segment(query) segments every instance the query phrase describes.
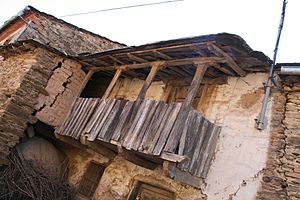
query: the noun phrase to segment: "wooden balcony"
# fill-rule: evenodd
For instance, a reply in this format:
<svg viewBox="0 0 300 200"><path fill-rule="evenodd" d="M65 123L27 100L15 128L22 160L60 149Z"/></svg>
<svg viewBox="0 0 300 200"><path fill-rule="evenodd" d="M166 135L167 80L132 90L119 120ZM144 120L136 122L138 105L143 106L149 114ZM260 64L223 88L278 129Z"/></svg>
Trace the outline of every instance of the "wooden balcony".
<svg viewBox="0 0 300 200"><path fill-rule="evenodd" d="M89 98L77 98L65 122L62 126L59 133L60 135L69 136L78 139L83 136L89 141L99 140L105 142L121 146L128 150L131 150L152 156L156 156L162 159L177 162L177 168L183 171L187 171L194 176L201 177L206 177L216 144L217 139L220 128L207 120L198 112L191 107L185 107L183 103L175 103L169 104L159 101L150 100L132 101L111 99Z"/></svg>

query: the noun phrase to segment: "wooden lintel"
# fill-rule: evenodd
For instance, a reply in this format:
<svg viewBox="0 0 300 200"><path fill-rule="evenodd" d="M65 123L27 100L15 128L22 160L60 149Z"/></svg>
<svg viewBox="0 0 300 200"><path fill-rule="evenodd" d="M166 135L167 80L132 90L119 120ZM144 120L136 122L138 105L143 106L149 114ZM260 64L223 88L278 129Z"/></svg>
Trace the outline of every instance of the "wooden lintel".
<svg viewBox="0 0 300 200"><path fill-rule="evenodd" d="M165 160L176 163L182 163L188 161L189 159L188 157L183 155L179 155L167 152L163 152L160 156L160 159L161 157L164 161Z"/></svg>
<svg viewBox="0 0 300 200"><path fill-rule="evenodd" d="M109 58L113 60L113 61L122 65L126 64L113 56L109 55L108 56Z"/></svg>
<svg viewBox="0 0 300 200"><path fill-rule="evenodd" d="M141 63L148 62L148 60L146 60L137 56L130 53L127 53L127 56L131 59L133 60Z"/></svg>
<svg viewBox="0 0 300 200"><path fill-rule="evenodd" d="M152 52L157 55L157 56L166 60L170 60L173 58L168 55L159 51L155 50Z"/></svg>
<svg viewBox="0 0 300 200"><path fill-rule="evenodd" d="M228 60L226 58L222 57L198 57L196 58L192 58L176 59L164 61L156 61L144 63L130 64L116 66L106 67L96 67L91 70L96 71L108 71L115 70L119 68L123 68L125 70L143 68L150 67L157 64L164 64L164 66L174 66L187 65L197 63L197 64L216 63L224 63Z"/></svg>
<svg viewBox="0 0 300 200"><path fill-rule="evenodd" d="M108 148L107 148L103 145L99 144L97 141L90 142L92 141L86 141L86 146L96 152L110 159L112 159L118 154L116 153Z"/></svg>
<svg viewBox="0 0 300 200"><path fill-rule="evenodd" d="M124 69L120 68L115 72L114 76L106 90L103 96L102 95L102 99L104 99L108 98L115 85L123 70Z"/></svg>
<svg viewBox="0 0 300 200"><path fill-rule="evenodd" d="M226 58L226 62L237 74L241 76L245 76L246 74L246 72L239 66L238 65L233 59L233 58L228 55L228 54L215 44L211 43L208 43L207 45L209 50L217 56L221 56Z"/></svg>

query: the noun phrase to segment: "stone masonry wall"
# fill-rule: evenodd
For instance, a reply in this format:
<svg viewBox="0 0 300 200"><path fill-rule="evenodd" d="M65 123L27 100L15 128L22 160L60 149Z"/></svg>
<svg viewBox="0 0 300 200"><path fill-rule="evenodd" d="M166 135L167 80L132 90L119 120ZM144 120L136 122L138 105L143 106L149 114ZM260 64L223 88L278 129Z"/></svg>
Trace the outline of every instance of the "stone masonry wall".
<svg viewBox="0 0 300 200"><path fill-rule="evenodd" d="M269 149L266 169L265 169L261 188L257 196L258 199L284 199L293 200L300 199L300 124L300 120L299 116L300 110L300 92L285 92L275 91L272 95L274 99L274 105L272 110L273 114L271 126L272 126L270 144ZM284 91L295 90L300 90L300 85L297 77L285 77L283 83L284 87Z"/></svg>
<svg viewBox="0 0 300 200"><path fill-rule="evenodd" d="M52 73L52 69L50 69L41 63L37 63L37 55L40 55L43 50L39 49L35 49L27 52L10 56L6 56L4 61L0 61L0 70L1 74L0 79L0 149L0 159L5 160L5 157L9 154L9 149L19 142L19 138L22 137L24 131L27 126L27 123L34 123L37 119L31 115L35 112L34 106L37 104L37 98L40 93L45 93L44 87L46 86L48 80ZM54 57L49 54L44 53L43 56L45 60L50 63L55 63L56 57Z"/></svg>

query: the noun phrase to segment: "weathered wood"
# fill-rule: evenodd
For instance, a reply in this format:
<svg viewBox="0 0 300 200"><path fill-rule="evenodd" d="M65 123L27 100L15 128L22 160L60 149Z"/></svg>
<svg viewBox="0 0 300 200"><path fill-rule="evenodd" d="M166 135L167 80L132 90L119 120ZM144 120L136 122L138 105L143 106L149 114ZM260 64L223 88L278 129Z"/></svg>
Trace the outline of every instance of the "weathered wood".
<svg viewBox="0 0 300 200"><path fill-rule="evenodd" d="M134 130L138 132L137 138L136 136L135 143L130 147L133 149L137 151L139 147L142 142L144 136L146 132L150 127L149 128L152 119L153 119L154 114L159 104L159 102L158 101L154 101L150 106L150 110L147 115L145 121L144 119L142 126L137 128Z"/></svg>
<svg viewBox="0 0 300 200"><path fill-rule="evenodd" d="M147 78L144 83L137 97L137 99L144 99L147 91L151 84L154 78L161 66L160 64L154 64L151 68L150 72L147 77Z"/></svg>
<svg viewBox="0 0 300 200"><path fill-rule="evenodd" d="M103 137L103 141L108 142L110 141L117 127L120 120L121 114L127 102L128 101L122 100L120 103L119 109L118 110L115 114L114 118L112 122L107 129L106 133L105 131L105 136Z"/></svg>
<svg viewBox="0 0 300 200"><path fill-rule="evenodd" d="M200 178L194 176L188 173L182 171L178 169L177 170L175 163L170 163L169 166L169 177L173 178L176 181L178 181L182 183L187 184L200 189L201 185L203 184L203 180Z"/></svg>
<svg viewBox="0 0 300 200"><path fill-rule="evenodd" d="M96 137L98 137L100 132L100 131L104 125L114 105L117 100L113 99L111 100L109 100L106 106L107 107L104 111L103 109L103 114L100 119L102 120L97 124L97 126L91 131L95 133Z"/></svg>
<svg viewBox="0 0 300 200"><path fill-rule="evenodd" d="M130 116L130 112L133 105L133 102L129 101L125 103L125 105L121 114L120 115L120 119L115 130L113 135L111 139L117 141L119 141L123 136L121 135L125 133L123 132L122 132L124 125L126 125L127 120Z"/></svg>
<svg viewBox="0 0 300 200"><path fill-rule="evenodd" d="M142 107L141 113L140 115L136 115L137 122L132 124L136 126L132 129L133 130L127 133L131 134L131 137L129 141L128 140L128 145L130 149L135 147L136 150L139 145L140 140L138 136L141 134L141 129L145 123L147 117L152 117L150 116L149 115L149 111L150 113L152 107L154 103L154 102L150 100L146 100L145 103L144 107Z"/></svg>
<svg viewBox="0 0 300 200"><path fill-rule="evenodd" d="M125 63L113 56L109 55L108 56L109 58L115 62L120 64L124 65Z"/></svg>
<svg viewBox="0 0 300 200"><path fill-rule="evenodd" d="M215 62L218 63L224 63L228 60L226 58L222 57L196 57L198 58L193 58L175 59L167 61L153 61L145 63L127 64L122 65L118 66L104 67L94 67L90 69L94 71L94 72L101 71L108 71L115 70L121 68L125 70L135 69L144 68L150 67L154 65L162 65L171 67L172 66L176 66L191 65L195 63L206 65L204 64L209 63Z"/></svg>
<svg viewBox="0 0 300 200"><path fill-rule="evenodd" d="M181 163L186 162L190 159L187 156L175 154L166 152L164 152L160 155L160 159L161 158L168 161L176 163Z"/></svg>
<svg viewBox="0 0 300 200"><path fill-rule="evenodd" d="M212 142L210 143L208 152L208 156L204 165L201 175L198 173L200 172L198 169L197 173L197 177L198 176L205 178L206 178L211 164L212 159L214 155L216 149L218 138L220 131L220 127L215 127L213 134Z"/></svg>
<svg viewBox="0 0 300 200"><path fill-rule="evenodd" d="M85 141L88 143L86 145L93 150L98 153L110 159L113 159L117 154L113 151L108 148L107 148L103 145L97 141L92 141L94 142L89 141Z"/></svg>
<svg viewBox="0 0 300 200"><path fill-rule="evenodd" d="M107 118L104 123L103 126L99 132L98 137L96 138L103 140L104 140L104 137L108 130L108 129L113 121L115 120L115 117L118 112L120 108L121 102L120 100L116 100L116 101L111 110L108 114Z"/></svg>
<svg viewBox="0 0 300 200"><path fill-rule="evenodd" d="M152 153L154 155L160 155L164 147L166 142L169 137L169 135L175 122L179 112L182 104L181 103L177 103L175 104L171 104L170 108L172 109L168 117L166 122L163 124L163 128L161 132L160 131L160 136L158 141Z"/></svg>
<svg viewBox="0 0 300 200"><path fill-rule="evenodd" d="M199 165L201 161L198 157L200 153L201 148L203 145L203 141L205 137L208 127L208 121L206 120L202 120L203 123L202 123L197 132L196 140L195 144L195 148L193 151L193 157L191 160L189 168L190 168L189 170L191 174L196 175L197 171L199 167Z"/></svg>
<svg viewBox="0 0 300 200"><path fill-rule="evenodd" d="M160 102L157 109L156 110L149 126L149 128L146 132L144 136L143 140L139 148L139 150L145 152L146 154L149 150L151 144L157 132L157 130L159 127L160 123L164 116L166 112L168 107L166 103Z"/></svg>
<svg viewBox="0 0 300 200"><path fill-rule="evenodd" d="M226 58L226 61L231 68L239 75L241 76L245 76L246 74L246 72L239 66L237 64L233 59L232 57L231 57L219 47L216 45L212 43L209 43L208 45L208 49L214 53L214 54L218 56L222 56Z"/></svg>
<svg viewBox="0 0 300 200"><path fill-rule="evenodd" d="M129 150L131 149L131 144L135 138L135 136L133 133L135 128L140 118L141 120L141 115L142 115L144 110L147 111L148 111L147 107L147 103L149 103L149 101L145 100L147 101L140 102L142 103L138 106L136 106L136 111L132 111L135 113L137 113L132 116L132 120L127 124L128 127L125 133L124 138L122 142L122 146Z"/></svg>
<svg viewBox="0 0 300 200"><path fill-rule="evenodd" d="M98 105L86 126L83 131L83 134L89 134L92 130L96 124L99 119L99 118L102 113L103 109L104 109L106 104L106 100L100 100ZM90 135L88 136L88 140L92 141L94 137Z"/></svg>
<svg viewBox="0 0 300 200"><path fill-rule="evenodd" d="M170 60L173 58L168 55L159 51L155 50L152 52L159 57L164 59L166 60Z"/></svg>
<svg viewBox="0 0 300 200"><path fill-rule="evenodd" d="M111 92L113 89L123 70L124 69L118 68L120 69L116 69L118 70L116 71L114 76L106 90L103 96L102 95L102 99L104 99L108 98L111 93Z"/></svg>
<svg viewBox="0 0 300 200"><path fill-rule="evenodd" d="M186 138L188 130L189 127L192 120L194 116L194 112L195 111L191 110L188 115L188 117L185 123L184 127L183 132L180 139L178 151L178 155L183 155L185 148Z"/></svg>
<svg viewBox="0 0 300 200"><path fill-rule="evenodd" d="M138 155L137 155L131 151L125 150L123 150L121 154L120 152L119 155L120 155L125 159L135 164L143 167L149 169L153 170L158 166L154 163L149 161Z"/></svg>
<svg viewBox="0 0 300 200"><path fill-rule="evenodd" d="M171 112L172 112L172 107L173 109L172 104L171 106L170 104L166 106L167 108L162 119L161 120L157 122L158 126L157 130L155 132L154 138L152 140L150 146L149 144L149 149L147 150L148 154L153 154L153 152L161 136L161 133L165 125L165 124L168 120Z"/></svg>
<svg viewBox="0 0 300 200"><path fill-rule="evenodd" d="M211 66L223 72L228 75L234 76L235 74L231 71L228 69L224 67L220 66L220 64L216 63L212 63Z"/></svg>
<svg viewBox="0 0 300 200"><path fill-rule="evenodd" d="M198 90L200 86L201 82L208 67L207 65L197 64L196 65L196 71L194 76L186 98L185 101L186 102L190 105L191 105Z"/></svg>
<svg viewBox="0 0 300 200"><path fill-rule="evenodd" d="M141 63L148 62L148 61L144 59L130 53L127 53L127 56L131 59L133 60Z"/></svg>

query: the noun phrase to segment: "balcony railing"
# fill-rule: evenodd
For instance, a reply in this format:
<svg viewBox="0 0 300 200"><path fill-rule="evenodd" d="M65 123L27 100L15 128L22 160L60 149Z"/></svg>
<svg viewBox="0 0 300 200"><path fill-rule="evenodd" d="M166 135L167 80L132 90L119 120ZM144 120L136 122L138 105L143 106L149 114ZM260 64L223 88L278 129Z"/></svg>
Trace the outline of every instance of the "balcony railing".
<svg viewBox="0 0 300 200"><path fill-rule="evenodd" d="M119 144L128 150L133 150L145 154L155 156L160 156L165 153L186 156L189 161L177 164L177 168L198 177L206 177L216 144L217 139L220 128L207 120L198 112L191 107L185 107L183 103L177 103L167 104L161 101L147 100L132 101L112 99L88 98L77 98L66 120L59 131L59 135L69 136L78 139L82 136L86 137L88 141L93 141L98 140L114 144Z"/></svg>

